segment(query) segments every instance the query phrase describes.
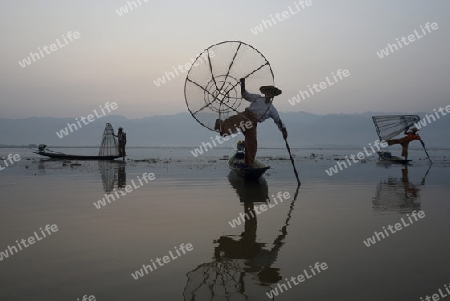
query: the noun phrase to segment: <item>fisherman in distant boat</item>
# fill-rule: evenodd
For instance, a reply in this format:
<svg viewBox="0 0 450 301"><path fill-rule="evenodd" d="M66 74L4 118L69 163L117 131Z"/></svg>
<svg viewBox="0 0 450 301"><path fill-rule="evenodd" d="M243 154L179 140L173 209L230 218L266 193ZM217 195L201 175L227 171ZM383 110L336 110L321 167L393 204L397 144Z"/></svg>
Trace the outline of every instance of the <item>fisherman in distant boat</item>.
<svg viewBox="0 0 450 301"><path fill-rule="evenodd" d="M402 138L398 139L395 139L387 140L388 145L400 144L402 147L402 151L401 156L405 157L405 160L409 159L408 158L408 147L410 142L414 140L419 140L424 148L426 146L425 145L421 138L417 133L419 130L415 127L412 128L412 129L408 131L407 128L404 133L406 136Z"/></svg>
<svg viewBox="0 0 450 301"><path fill-rule="evenodd" d="M125 147L127 141L126 138L126 133L124 132L122 127L119 127L118 130L118 134L116 135L115 136L113 132L113 135L118 138L118 146L119 156L124 157L126 156Z"/></svg>
<svg viewBox="0 0 450 301"><path fill-rule="evenodd" d="M257 123L260 123L269 118L272 118L277 125L279 129L283 134L284 139L286 139L288 135L286 128L283 122L282 122L276 109L272 104L273 97L280 95L283 92L274 86L260 86L260 92L265 95L255 94L251 94L245 90L245 78L240 79L242 97L251 103L249 107L245 109L245 111L224 120L217 119L215 125L214 129L220 131L221 136L226 136L237 132L239 128L243 132L245 139L245 164L249 167L253 167L254 162L257 150ZM253 126L249 127L245 126L245 128L241 126L244 122L246 125L249 120Z"/></svg>

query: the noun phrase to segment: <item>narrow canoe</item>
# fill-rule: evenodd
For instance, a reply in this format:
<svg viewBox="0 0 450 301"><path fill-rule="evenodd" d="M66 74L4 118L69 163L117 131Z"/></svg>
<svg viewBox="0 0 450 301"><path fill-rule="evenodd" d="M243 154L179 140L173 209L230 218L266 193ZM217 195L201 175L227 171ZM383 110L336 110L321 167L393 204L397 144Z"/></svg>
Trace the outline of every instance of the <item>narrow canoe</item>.
<svg viewBox="0 0 450 301"><path fill-rule="evenodd" d="M384 151L379 151L381 152L377 152L381 161L396 163L401 164L408 164L408 163L413 160L406 160L396 156L392 156L390 152Z"/></svg>
<svg viewBox="0 0 450 301"><path fill-rule="evenodd" d="M247 180L256 180L260 178L266 171L266 170L270 169L270 166L266 166L259 161L255 159L254 167L250 168L249 167L245 167L244 162L244 151L238 151L228 160L229 168L239 176Z"/></svg>
<svg viewBox="0 0 450 301"><path fill-rule="evenodd" d="M35 151L37 152L33 152L33 153L51 158L56 159L78 160L112 160L122 157L120 156L90 156L78 155L74 155L59 153L40 151Z"/></svg>

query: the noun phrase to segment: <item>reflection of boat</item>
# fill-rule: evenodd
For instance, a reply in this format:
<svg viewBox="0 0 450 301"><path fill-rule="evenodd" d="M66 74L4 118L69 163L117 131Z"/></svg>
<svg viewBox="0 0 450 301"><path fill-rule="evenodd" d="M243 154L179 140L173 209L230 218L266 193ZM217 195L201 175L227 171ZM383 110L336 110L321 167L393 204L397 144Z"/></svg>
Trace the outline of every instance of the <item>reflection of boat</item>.
<svg viewBox="0 0 450 301"><path fill-rule="evenodd" d="M391 152L387 151L381 151L377 152L381 161L384 161L388 163L409 164L408 163L413 160L406 160L396 156L392 156Z"/></svg>
<svg viewBox="0 0 450 301"><path fill-rule="evenodd" d="M262 202L266 203L269 198L268 191L268 186L267 182L264 177L262 177L254 181L246 181L242 178L238 176L234 171L230 171L228 178L230 183L237 193L241 202L245 203L248 202L258 203Z"/></svg>
<svg viewBox="0 0 450 301"><path fill-rule="evenodd" d="M91 156L75 155L71 155L53 151L48 149L40 151L32 152L34 153L54 159L78 160L113 160L121 157L119 156Z"/></svg>
<svg viewBox="0 0 450 301"><path fill-rule="evenodd" d="M44 144L40 144L37 151L33 152L33 153L48 157L55 159L80 160L113 160L121 157L118 153L118 145L117 140L114 136L114 131L111 124L107 123L102 137L102 142L97 156L87 155L72 155L54 151L46 148L47 146Z"/></svg>
<svg viewBox="0 0 450 301"><path fill-rule="evenodd" d="M266 166L259 161L255 159L254 163L252 168L247 167L244 163L245 151L242 142L238 142L238 148L235 154L229 159L228 163L231 170L241 177L247 180L256 180L260 178L270 166Z"/></svg>
<svg viewBox="0 0 450 301"><path fill-rule="evenodd" d="M391 177L379 183L376 194L372 201L374 210L381 211L396 211L400 213L409 213L415 210L421 210L421 205L419 201L419 194L420 188L415 184L409 181L407 165L402 170L402 179ZM422 182L422 186L424 183L426 174Z"/></svg>

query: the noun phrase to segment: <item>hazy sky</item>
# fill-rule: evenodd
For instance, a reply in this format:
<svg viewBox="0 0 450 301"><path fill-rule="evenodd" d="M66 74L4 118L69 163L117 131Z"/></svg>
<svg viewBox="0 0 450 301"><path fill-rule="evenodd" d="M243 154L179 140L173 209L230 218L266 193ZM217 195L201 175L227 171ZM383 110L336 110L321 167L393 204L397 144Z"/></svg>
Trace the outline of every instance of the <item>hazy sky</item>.
<svg viewBox="0 0 450 301"><path fill-rule="evenodd" d="M312 0L312 5L295 14L289 12L283 20L255 35L251 29L278 13L300 6L297 1L227 0L154 1L134 0L139 6L121 16L115 11L128 3L123 0L81 0L63 1L59 0L31 1L16 0L2 3L0 15L0 33L2 44L0 63L0 118L49 117L74 117L85 116L108 101L116 101L119 108L113 113L131 118L187 112L183 91L186 73L158 87L153 82L175 66L187 63L207 47L225 40L240 40L253 46L263 53L270 62L275 75L275 83L284 92L273 102L281 112L304 111L323 114L373 111L430 112L434 109L450 104L450 20L448 16L450 0L425 1L421 0ZM287 101L314 83L318 84L339 69L349 69L350 76L294 106ZM376 53L398 38L419 32L427 22L436 22L439 28L381 59ZM56 38L65 46L52 51L23 69L18 63L40 48L56 43ZM65 44L61 38L70 31L79 33L81 37Z"/></svg>

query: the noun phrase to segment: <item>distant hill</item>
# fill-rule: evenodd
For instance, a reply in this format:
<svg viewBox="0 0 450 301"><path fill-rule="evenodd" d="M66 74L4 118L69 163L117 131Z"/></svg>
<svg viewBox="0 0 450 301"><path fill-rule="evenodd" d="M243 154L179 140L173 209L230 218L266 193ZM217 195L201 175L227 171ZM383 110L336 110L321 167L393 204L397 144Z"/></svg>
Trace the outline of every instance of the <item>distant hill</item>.
<svg viewBox="0 0 450 301"><path fill-rule="evenodd" d="M23 145L44 143L50 146L99 146L106 121L111 123L116 130L121 125L127 133L128 142L127 146L198 146L203 142L208 142L217 134L204 128L193 119L189 113L180 113L175 115L155 116L138 119L128 119L122 116L105 116L86 125L60 139L56 133L67 126L67 123L76 123L75 118L57 118L37 117L21 119L0 119L0 145ZM302 112L294 113L279 113L283 121L287 126L289 135L288 140L291 146L296 148L333 147L363 147L374 142L377 138L375 129L371 119L371 115L387 115L373 112L358 114L339 114L319 115ZM450 148L450 117L443 117L429 124L421 130L420 134L429 148ZM272 120L267 120L258 126L259 147L284 147L284 142L280 133ZM222 146L231 148L235 142L231 140ZM423 113L416 114L423 117Z"/></svg>

